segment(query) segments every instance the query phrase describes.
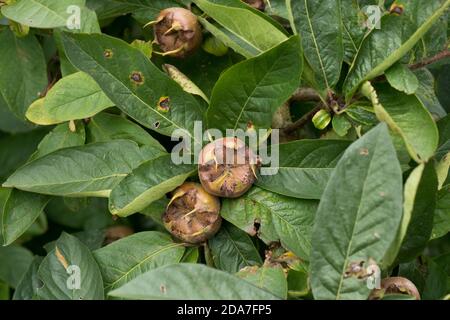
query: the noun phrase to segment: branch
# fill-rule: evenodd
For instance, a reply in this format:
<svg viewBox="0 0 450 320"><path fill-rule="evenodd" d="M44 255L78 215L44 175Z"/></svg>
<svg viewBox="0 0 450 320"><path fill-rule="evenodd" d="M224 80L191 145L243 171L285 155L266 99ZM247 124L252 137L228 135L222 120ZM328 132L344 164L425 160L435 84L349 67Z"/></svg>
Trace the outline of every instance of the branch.
<svg viewBox="0 0 450 320"><path fill-rule="evenodd" d="M324 106L321 102L319 104L306 114L300 118L300 119L284 128L283 131L287 134L291 133L307 124L313 117L317 112L321 110Z"/></svg>
<svg viewBox="0 0 450 320"><path fill-rule="evenodd" d="M432 64L448 57L450 57L450 50L447 49L439 53L434 56L427 58L415 64L413 64L409 66L411 70L414 70L422 68L428 65Z"/></svg>
<svg viewBox="0 0 450 320"><path fill-rule="evenodd" d="M310 88L298 88L294 93L291 98L291 101L320 101L320 97L314 89Z"/></svg>

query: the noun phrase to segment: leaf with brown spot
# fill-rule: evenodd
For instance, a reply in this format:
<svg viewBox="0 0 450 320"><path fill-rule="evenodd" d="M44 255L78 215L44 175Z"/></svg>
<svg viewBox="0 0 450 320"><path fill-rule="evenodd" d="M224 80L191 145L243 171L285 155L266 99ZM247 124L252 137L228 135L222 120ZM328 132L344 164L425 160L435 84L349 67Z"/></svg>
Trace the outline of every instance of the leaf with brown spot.
<svg viewBox="0 0 450 320"><path fill-rule="evenodd" d="M280 195L261 189L257 187L253 187L250 191L240 198L234 199L224 199L221 211L223 218L251 235L256 235L267 244L274 242L280 241L284 248L294 252L298 256L309 261L310 241L311 233L314 217L318 202L314 200L296 199Z"/></svg>
<svg viewBox="0 0 450 320"><path fill-rule="evenodd" d="M104 299L104 294L103 283L100 270L91 252L78 238L63 232L60 237L56 242L55 247L43 260L38 269L37 274L38 279L42 281L42 285L37 289L36 293L40 299L49 300L100 300Z"/></svg>
<svg viewBox="0 0 450 320"><path fill-rule="evenodd" d="M62 254L57 246L55 246L55 254L58 260L62 265L65 268L63 269L67 269L69 265L66 259Z"/></svg>

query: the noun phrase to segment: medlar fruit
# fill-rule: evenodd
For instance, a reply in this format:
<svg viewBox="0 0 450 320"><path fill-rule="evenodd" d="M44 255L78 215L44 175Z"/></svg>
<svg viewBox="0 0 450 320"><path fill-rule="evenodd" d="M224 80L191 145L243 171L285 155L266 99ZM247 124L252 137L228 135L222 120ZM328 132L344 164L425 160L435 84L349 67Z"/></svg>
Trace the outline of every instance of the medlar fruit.
<svg viewBox="0 0 450 320"><path fill-rule="evenodd" d="M251 6L256 9L261 10L259 11L264 11L265 9L265 0L243 0L243 1Z"/></svg>
<svg viewBox="0 0 450 320"><path fill-rule="evenodd" d="M384 295L389 294L403 294L413 296L418 300L422 299L421 298L417 288L411 281L403 277L389 277L381 280L381 289L374 289L369 296L369 300L376 300L381 299Z"/></svg>
<svg viewBox="0 0 450 320"><path fill-rule="evenodd" d="M103 245L107 245L111 243L126 237L130 235L134 234L134 230L131 228L127 226L121 225L116 225L110 227L106 229L105 234L105 238L103 244Z"/></svg>
<svg viewBox="0 0 450 320"><path fill-rule="evenodd" d="M209 193L217 196L229 198L235 198L240 196L247 192L256 180L256 171L258 167L257 159L250 148L249 149L241 139L227 137L229 138L222 138L210 143L203 148L199 156L199 163L198 168L200 181L204 189Z"/></svg>
<svg viewBox="0 0 450 320"><path fill-rule="evenodd" d="M150 24L154 23L154 29L155 41L160 47L163 52L163 55L167 55L179 58L183 58L197 49L202 44L202 31L196 15L187 9L175 7L162 10L156 20L156 21L148 23Z"/></svg>
<svg viewBox="0 0 450 320"><path fill-rule="evenodd" d="M201 243L212 237L219 230L221 223L221 217L219 213L220 209L220 202L218 198L207 193L199 183L187 182L175 190L167 208L163 216L163 221L164 225L169 232L177 238L185 242L195 244Z"/></svg>

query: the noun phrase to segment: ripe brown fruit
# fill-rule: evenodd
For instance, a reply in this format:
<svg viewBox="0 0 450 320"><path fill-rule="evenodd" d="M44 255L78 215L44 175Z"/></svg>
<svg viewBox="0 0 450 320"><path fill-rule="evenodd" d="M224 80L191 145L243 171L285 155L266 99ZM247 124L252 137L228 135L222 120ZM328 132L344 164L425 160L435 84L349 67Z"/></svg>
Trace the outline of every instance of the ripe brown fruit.
<svg viewBox="0 0 450 320"><path fill-rule="evenodd" d="M174 57L183 58L197 49L202 44L202 31L196 15L187 9L175 7L162 10L154 23L155 42L159 45L164 55L168 55Z"/></svg>
<svg viewBox="0 0 450 320"><path fill-rule="evenodd" d="M117 226L112 226L106 229L104 243L104 245L107 245L111 243L126 237L133 234L134 230L131 228L127 226L121 225L115 225Z"/></svg>
<svg viewBox="0 0 450 320"><path fill-rule="evenodd" d="M414 284L409 280L403 277L389 277L381 280L381 289L374 289L369 296L369 300L374 300L381 299L384 295L389 294L403 294L413 296L418 300L422 299L418 290Z"/></svg>
<svg viewBox="0 0 450 320"><path fill-rule="evenodd" d="M174 191L173 196L163 216L163 223L168 231L177 238L185 242L195 244L201 243L212 237L219 229L221 224L220 207L220 202L218 198L207 193L199 183L187 182Z"/></svg>
<svg viewBox="0 0 450 320"><path fill-rule="evenodd" d="M235 198L240 196L247 192L256 180L256 171L258 168L257 159L251 149L247 147L242 140L235 138L223 138L214 141L205 146L200 153L198 169L200 182L207 192L217 196L229 198Z"/></svg>
<svg viewBox="0 0 450 320"><path fill-rule="evenodd" d="M254 8L260 10L260 11L264 11L265 9L265 0L244 0L244 2L248 4Z"/></svg>

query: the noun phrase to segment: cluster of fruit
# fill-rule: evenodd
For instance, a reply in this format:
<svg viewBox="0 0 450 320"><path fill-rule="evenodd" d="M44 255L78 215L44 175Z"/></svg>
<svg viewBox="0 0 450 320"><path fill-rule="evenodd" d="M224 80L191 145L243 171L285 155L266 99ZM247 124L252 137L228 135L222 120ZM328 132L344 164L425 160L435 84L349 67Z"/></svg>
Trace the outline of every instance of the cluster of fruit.
<svg viewBox="0 0 450 320"><path fill-rule="evenodd" d="M241 139L235 138L218 139L205 146L199 154L198 175L201 184L192 182L186 182L174 191L171 199L163 217L164 225L171 234L183 241L194 244L203 242L210 238L219 230L221 222L219 197L236 198L248 191L255 181L258 167L257 158Z"/></svg>

